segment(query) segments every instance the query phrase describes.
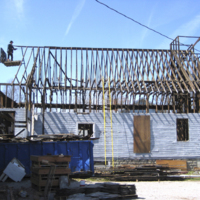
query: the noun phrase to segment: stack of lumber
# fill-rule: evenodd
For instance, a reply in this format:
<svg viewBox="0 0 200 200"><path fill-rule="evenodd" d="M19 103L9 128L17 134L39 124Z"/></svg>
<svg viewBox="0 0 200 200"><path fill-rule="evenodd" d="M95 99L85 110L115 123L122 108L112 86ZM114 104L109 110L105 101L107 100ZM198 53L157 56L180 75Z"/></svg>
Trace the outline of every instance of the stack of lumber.
<svg viewBox="0 0 200 200"><path fill-rule="evenodd" d="M106 178L113 181L154 181L159 180L157 181L164 180L179 180L183 179L181 177L177 177L171 176L169 175L175 175L185 173L177 169L173 169L173 170L166 166L158 165L145 165L137 167L133 167L126 165L125 167L121 166L121 167L106 169L101 169L95 170L95 177L100 178Z"/></svg>
<svg viewBox="0 0 200 200"><path fill-rule="evenodd" d="M69 175L71 172L70 168L69 167L69 162L71 161L71 157L70 156L56 155L48 155L44 156L31 156L32 165L31 170L32 171L31 178L32 187L37 190L41 192L43 192L45 189L46 184L47 186L48 176L50 172L52 164L53 165L55 166L55 170L52 176L51 184L51 191L54 191L58 189L59 187L59 178L62 176L68 176L68 181L69 179Z"/></svg>
<svg viewBox="0 0 200 200"><path fill-rule="evenodd" d="M68 198L71 199L80 199L80 195L82 199L88 198L86 199L94 199L92 198L99 199L107 199L112 200L133 198L137 198L136 192L136 188L134 184L126 184L112 183L106 182L108 183L97 183L92 185L87 185L84 187L75 188L67 189L68 188L64 189L58 190L55 196L56 199L61 200Z"/></svg>

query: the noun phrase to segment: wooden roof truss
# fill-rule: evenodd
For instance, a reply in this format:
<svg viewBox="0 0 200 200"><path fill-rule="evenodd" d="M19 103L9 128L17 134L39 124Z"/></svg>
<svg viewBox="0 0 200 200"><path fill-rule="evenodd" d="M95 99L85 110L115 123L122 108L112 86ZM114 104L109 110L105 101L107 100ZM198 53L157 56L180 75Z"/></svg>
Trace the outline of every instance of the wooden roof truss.
<svg viewBox="0 0 200 200"><path fill-rule="evenodd" d="M37 108L48 109L52 112L52 109L68 109L77 112L80 110L82 112L94 110L98 111L102 109L102 98L103 86L107 102L109 99L109 94L112 98L112 105L107 105L108 110L110 108L116 111L120 110L124 112L132 110L137 110L147 112L151 109L155 109L155 111L170 112L199 112L198 97L200 90L200 63L198 54L195 54L192 47L188 50L170 49L172 50L148 49L123 49L101 48L82 48L60 47L32 47L18 46L22 52L22 58L16 74L11 84L0 83L7 87L11 85L14 88L19 88L19 98L18 103L19 107L25 106L30 108L33 104ZM178 106L181 101L185 102ZM110 84L110 95L109 93L109 83ZM15 93L13 88L13 98ZM24 97L22 102L22 96Z"/></svg>

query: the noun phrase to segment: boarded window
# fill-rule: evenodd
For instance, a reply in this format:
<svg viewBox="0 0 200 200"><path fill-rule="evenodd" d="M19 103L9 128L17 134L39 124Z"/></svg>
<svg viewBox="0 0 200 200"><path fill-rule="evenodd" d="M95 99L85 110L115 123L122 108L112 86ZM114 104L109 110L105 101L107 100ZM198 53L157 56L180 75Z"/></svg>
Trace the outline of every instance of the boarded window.
<svg viewBox="0 0 200 200"><path fill-rule="evenodd" d="M134 116L134 153L150 153L150 142L151 138L150 131L150 116Z"/></svg>
<svg viewBox="0 0 200 200"><path fill-rule="evenodd" d="M177 141L185 141L189 140L188 124L188 119L178 118L177 119L176 123L177 127Z"/></svg>

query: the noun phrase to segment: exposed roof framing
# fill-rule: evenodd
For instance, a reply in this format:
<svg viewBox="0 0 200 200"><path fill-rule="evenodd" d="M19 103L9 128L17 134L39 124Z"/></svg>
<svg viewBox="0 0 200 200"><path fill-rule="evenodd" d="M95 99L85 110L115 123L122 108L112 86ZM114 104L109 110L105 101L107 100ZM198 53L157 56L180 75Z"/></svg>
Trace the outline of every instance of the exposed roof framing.
<svg viewBox="0 0 200 200"><path fill-rule="evenodd" d="M95 108L96 110L102 107L102 93L104 88L105 97L108 99L111 94L113 104L112 108L118 109L118 104L123 104L124 109L127 105L131 109L135 110L135 102L139 102L138 105L145 105L149 108L153 105L157 107L168 107L176 106L177 99L193 94L200 93L200 63L198 54L194 54L194 47L199 40L185 50L180 49L180 43L178 37L171 44L171 50L157 49L130 49L96 48L55 47L23 46L18 46L22 51L22 59L16 74L11 85L21 88L20 93L26 96L26 104L32 102L39 107L45 106L50 108L60 108L67 109L71 107L75 109L82 108ZM194 104L190 103L190 107L194 107ZM190 97L191 102L193 97Z"/></svg>
<svg viewBox="0 0 200 200"><path fill-rule="evenodd" d="M132 92L137 94L142 93L159 92L170 93L174 92L179 93L199 91L199 69L198 67L199 59L194 53L186 51L175 51L152 49L114 49L82 48L47 47L21 47L21 48L26 50L21 63L13 81L13 83L20 84L31 84L33 88L43 89L62 90L70 89L73 90L102 90L102 77L104 80L106 91L108 88L108 81L110 78L111 87L111 91Z"/></svg>

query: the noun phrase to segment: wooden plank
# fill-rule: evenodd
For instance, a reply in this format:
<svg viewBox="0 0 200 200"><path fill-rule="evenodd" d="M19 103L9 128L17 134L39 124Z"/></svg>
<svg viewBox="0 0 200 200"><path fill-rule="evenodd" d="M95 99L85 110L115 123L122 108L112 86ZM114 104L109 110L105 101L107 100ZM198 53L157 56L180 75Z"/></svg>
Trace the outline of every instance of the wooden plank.
<svg viewBox="0 0 200 200"><path fill-rule="evenodd" d="M5 182L5 181L8 177L6 174L2 173L2 175L0 177L0 181Z"/></svg>
<svg viewBox="0 0 200 200"><path fill-rule="evenodd" d="M32 167L31 169L32 173L43 174L49 174L50 168L51 167ZM70 174L71 172L72 171L68 168L64 167L57 167L54 174Z"/></svg>
<svg viewBox="0 0 200 200"><path fill-rule="evenodd" d="M147 116L134 116L134 153L150 153L150 142L151 138L150 131L150 117L149 115Z"/></svg>
<svg viewBox="0 0 200 200"><path fill-rule="evenodd" d="M46 167L50 167L51 163L52 164L56 165L56 167L63 167L68 168L69 164L69 162L49 162L48 164L44 164L44 161L47 161L45 160L41 161L38 161L40 162L34 161L32 161L32 167L36 168L40 167L44 167L42 168Z"/></svg>
<svg viewBox="0 0 200 200"><path fill-rule="evenodd" d="M139 176L135 177L137 176L131 177L133 176L124 176L122 177L120 176L116 177L113 177L108 180L115 181L158 181L163 180L161 181L166 180L182 180L185 178L177 176L172 177L164 176Z"/></svg>
<svg viewBox="0 0 200 200"><path fill-rule="evenodd" d="M15 66L19 66L21 63L21 61L5 61L3 64L8 67Z"/></svg>
<svg viewBox="0 0 200 200"><path fill-rule="evenodd" d="M46 160L50 162L67 162L71 161L71 156L66 156L60 157L56 155L52 155L48 156L49 155L43 156L37 156L31 155L31 161L41 162L42 160Z"/></svg>
<svg viewBox="0 0 200 200"><path fill-rule="evenodd" d="M156 160L156 164L159 165L166 165L170 168L174 168L183 170L187 170L187 161L185 160Z"/></svg>

